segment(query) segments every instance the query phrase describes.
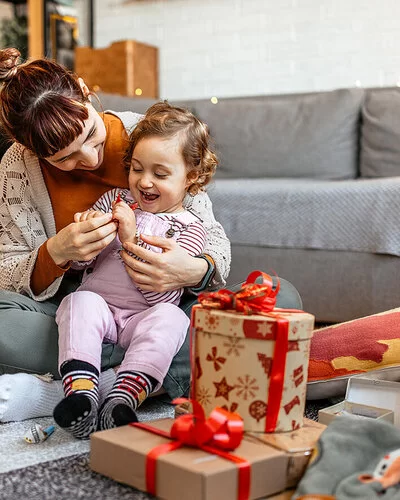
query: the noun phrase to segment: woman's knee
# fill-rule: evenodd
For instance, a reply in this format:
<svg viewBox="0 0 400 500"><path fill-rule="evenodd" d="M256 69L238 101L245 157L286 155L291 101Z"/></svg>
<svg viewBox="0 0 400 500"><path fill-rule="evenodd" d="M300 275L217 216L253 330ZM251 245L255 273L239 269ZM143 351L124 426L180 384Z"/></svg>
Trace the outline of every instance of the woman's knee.
<svg viewBox="0 0 400 500"><path fill-rule="evenodd" d="M29 297L16 292L11 291L7 290L0 290L0 309L30 309L29 305L30 306L34 306L33 305L35 301Z"/></svg>

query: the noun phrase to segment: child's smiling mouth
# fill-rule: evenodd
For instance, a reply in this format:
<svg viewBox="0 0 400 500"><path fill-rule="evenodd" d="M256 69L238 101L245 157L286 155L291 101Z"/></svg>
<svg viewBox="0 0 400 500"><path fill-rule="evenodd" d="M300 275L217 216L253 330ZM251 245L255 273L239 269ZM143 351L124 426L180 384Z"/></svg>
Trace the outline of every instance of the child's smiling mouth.
<svg viewBox="0 0 400 500"><path fill-rule="evenodd" d="M153 194L148 192L142 191L140 191L141 198L146 202L151 202L157 199L160 196L157 194Z"/></svg>

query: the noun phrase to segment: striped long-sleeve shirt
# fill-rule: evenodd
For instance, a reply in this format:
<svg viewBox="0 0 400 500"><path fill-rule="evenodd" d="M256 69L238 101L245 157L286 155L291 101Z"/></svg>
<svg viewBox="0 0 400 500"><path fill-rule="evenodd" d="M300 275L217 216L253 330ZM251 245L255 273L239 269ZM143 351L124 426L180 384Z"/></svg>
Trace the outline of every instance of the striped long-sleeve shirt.
<svg viewBox="0 0 400 500"><path fill-rule="evenodd" d="M189 255L194 256L201 254L204 249L206 241L206 232L201 220L195 215L187 210L176 213L164 213L154 214L135 209L137 233L153 236L170 237L176 240L179 245L187 251ZM112 211L112 202L116 199L119 193L121 198L128 203L134 202L129 190L116 188L109 191L102 195L97 202L93 205L92 209L101 211L105 213ZM162 293L145 291L140 290L150 306L162 302L169 302L178 304L184 289L179 289ZM160 253L163 249L149 245L140 239L139 245L145 248Z"/></svg>

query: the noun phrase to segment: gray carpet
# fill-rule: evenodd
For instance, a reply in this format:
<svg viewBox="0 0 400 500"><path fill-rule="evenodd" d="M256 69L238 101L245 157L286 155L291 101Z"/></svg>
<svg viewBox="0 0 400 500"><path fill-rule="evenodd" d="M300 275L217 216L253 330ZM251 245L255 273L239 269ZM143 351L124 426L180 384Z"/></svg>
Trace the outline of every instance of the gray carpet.
<svg viewBox="0 0 400 500"><path fill-rule="evenodd" d="M4 424L0 424L0 450L7 450L7 453L0 453L0 473L9 472L45 462L56 460L74 455L78 455L89 452L90 446L89 440L77 440L69 433L57 426L53 434L45 442L38 444L29 444L22 438L35 422L45 428L55 423L53 417L44 417L31 420L27 420L20 422L13 422ZM174 406L159 400L161 398L148 398L140 407L137 412L139 421L153 421L159 419L168 417L173 418L174 414Z"/></svg>
<svg viewBox="0 0 400 500"><path fill-rule="evenodd" d="M115 482L90 470L89 465L89 454L86 453L39 464L6 473L0 474L0 500L77 500L81 499L90 500L142 500L155 498L147 494ZM309 401L306 406L305 416L317 421L318 410L332 404L332 400ZM185 500L184 495L181 500Z"/></svg>

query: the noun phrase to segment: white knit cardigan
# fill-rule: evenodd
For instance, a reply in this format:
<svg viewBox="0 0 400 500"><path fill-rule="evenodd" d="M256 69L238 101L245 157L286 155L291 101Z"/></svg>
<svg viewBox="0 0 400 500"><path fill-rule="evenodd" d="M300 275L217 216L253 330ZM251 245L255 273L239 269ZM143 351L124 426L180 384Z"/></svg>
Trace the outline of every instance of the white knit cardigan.
<svg viewBox="0 0 400 500"><path fill-rule="evenodd" d="M39 295L35 295L30 286L31 277L40 246L57 233L50 199L37 157L19 143L14 143L5 154L1 162L0 175L1 196L0 201L0 289L16 291L28 295L38 301L43 301L53 296L57 291L61 283L62 277L57 278L52 284ZM215 261L217 271L214 280L213 286L224 286L230 267L230 244L221 225L216 222L212 210L212 204L206 192L192 197L187 195L184 201L184 206L198 216L203 222L207 232L207 243L204 252L210 255ZM137 122L141 115L129 112L118 113L110 112L120 118L128 132Z"/></svg>

